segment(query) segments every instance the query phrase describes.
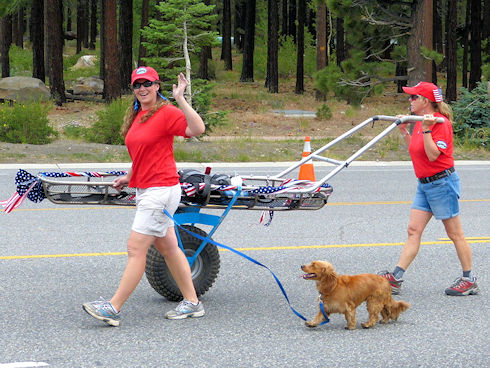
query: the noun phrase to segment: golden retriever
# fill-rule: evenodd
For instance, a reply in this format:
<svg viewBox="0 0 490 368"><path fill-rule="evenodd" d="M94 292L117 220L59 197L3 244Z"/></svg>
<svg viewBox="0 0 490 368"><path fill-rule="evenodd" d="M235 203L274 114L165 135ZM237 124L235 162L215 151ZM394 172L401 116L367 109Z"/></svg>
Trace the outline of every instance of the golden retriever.
<svg viewBox="0 0 490 368"><path fill-rule="evenodd" d="M382 317L381 323L387 323L391 319L396 321L401 313L408 309L410 305L404 301L395 301L392 297L390 285L387 279L381 276L374 274L342 275L338 275L331 264L325 261L314 261L308 265L302 265L301 269L306 273L301 276L307 280L315 280L326 315L328 316L332 313L339 313L344 314L347 324L346 329L352 330L356 328L356 309L361 303L366 302L369 317L368 321L362 324L362 328L369 328L375 325L379 319L379 313ZM322 312L319 308L317 315L310 321L304 323L309 327L315 327L325 320Z"/></svg>

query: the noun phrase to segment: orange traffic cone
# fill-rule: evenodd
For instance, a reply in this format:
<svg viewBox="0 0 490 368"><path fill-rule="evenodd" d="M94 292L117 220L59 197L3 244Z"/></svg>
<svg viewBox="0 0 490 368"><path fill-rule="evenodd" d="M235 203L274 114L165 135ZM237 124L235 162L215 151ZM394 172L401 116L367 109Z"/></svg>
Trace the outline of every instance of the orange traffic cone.
<svg viewBox="0 0 490 368"><path fill-rule="evenodd" d="M308 163L305 163L300 166L299 174L298 179L303 180L317 181L316 180L315 178L314 167L311 159ZM308 156L311 154L310 137L308 136L306 137L305 138L304 149L302 155L303 158Z"/></svg>

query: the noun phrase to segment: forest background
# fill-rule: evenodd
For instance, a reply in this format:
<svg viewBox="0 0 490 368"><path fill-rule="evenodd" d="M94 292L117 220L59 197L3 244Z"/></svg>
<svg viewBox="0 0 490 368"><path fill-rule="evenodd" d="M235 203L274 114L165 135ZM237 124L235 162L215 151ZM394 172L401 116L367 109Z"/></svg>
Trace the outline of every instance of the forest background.
<svg viewBox="0 0 490 368"><path fill-rule="evenodd" d="M456 158L488 158L490 149L490 119L488 90L489 64L489 31L490 1L472 0L341 1L307 0L171 0L163 1L139 0L0 0L0 55L2 78L25 75L40 79L50 87L52 103L17 104L7 101L1 106L0 142L0 162L57 161L128 161L118 130L127 106L131 103L130 74L134 66L147 64L157 67L165 91L169 91L178 71L188 72L193 89L189 97L208 125L208 134L203 141L176 142L176 156L179 161L278 161L300 158L304 136L311 135L313 148L317 148L369 117L376 115L394 115L407 111L408 102L400 87L426 80L439 84L455 112ZM408 159L403 142L395 133L363 155L363 159ZM79 77L95 76L105 81L103 93L90 101L69 94L70 87ZM332 150L329 155L344 159L385 127L377 126L367 132L348 139L343 146ZM96 67L77 71L71 69L81 55L97 55ZM283 110L305 110L317 114L285 116ZM31 135L42 136L36 140Z"/></svg>

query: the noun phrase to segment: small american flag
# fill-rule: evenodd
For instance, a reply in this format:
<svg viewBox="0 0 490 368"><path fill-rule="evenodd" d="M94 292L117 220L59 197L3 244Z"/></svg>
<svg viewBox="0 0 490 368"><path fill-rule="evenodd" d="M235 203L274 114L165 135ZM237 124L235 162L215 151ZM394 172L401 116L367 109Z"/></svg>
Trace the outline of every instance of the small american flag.
<svg viewBox="0 0 490 368"><path fill-rule="evenodd" d="M436 88L438 89L434 89L433 92L435 100L435 102L441 102L443 101L443 97L441 88Z"/></svg>

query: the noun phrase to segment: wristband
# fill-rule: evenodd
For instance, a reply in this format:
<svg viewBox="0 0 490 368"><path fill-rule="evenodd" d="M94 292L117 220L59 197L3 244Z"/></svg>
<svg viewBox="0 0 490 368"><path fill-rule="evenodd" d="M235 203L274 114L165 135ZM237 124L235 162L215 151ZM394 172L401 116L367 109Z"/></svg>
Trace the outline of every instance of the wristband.
<svg viewBox="0 0 490 368"><path fill-rule="evenodd" d="M423 135L424 134L432 133L432 130L425 130L427 131L423 131Z"/></svg>

